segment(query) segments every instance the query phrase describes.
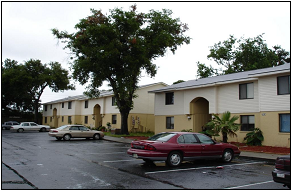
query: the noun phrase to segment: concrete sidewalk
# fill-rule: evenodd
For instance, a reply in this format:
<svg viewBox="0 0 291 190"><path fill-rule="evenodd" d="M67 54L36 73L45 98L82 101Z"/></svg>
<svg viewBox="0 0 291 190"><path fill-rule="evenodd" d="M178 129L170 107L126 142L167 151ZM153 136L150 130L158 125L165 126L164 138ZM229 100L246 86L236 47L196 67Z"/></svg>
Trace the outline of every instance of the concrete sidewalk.
<svg viewBox="0 0 291 190"><path fill-rule="evenodd" d="M277 154L263 153L253 152L241 151L240 157L250 158L253 159L264 160L269 162L274 163L277 157L282 155ZM105 140L117 142L124 143L128 143L129 145L132 141L131 139L127 139L122 137L121 138L117 137L105 136L104 139Z"/></svg>

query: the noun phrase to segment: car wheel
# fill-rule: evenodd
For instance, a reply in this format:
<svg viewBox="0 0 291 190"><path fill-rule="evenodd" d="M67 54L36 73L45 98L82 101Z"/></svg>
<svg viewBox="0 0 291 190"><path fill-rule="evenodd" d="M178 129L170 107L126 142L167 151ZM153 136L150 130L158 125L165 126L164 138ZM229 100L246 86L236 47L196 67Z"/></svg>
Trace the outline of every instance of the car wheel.
<svg viewBox="0 0 291 190"><path fill-rule="evenodd" d="M70 134L66 134L63 136L63 140L67 141L71 139L71 135Z"/></svg>
<svg viewBox="0 0 291 190"><path fill-rule="evenodd" d="M57 140L61 140L63 138L61 137L56 137Z"/></svg>
<svg viewBox="0 0 291 190"><path fill-rule="evenodd" d="M41 128L40 131L41 132L45 132L47 130L45 128Z"/></svg>
<svg viewBox="0 0 291 190"><path fill-rule="evenodd" d="M16 131L21 133L25 130L21 128Z"/></svg>
<svg viewBox="0 0 291 190"><path fill-rule="evenodd" d="M166 163L170 166L175 167L181 165L181 164L183 160L181 153L180 153L176 151L172 152L168 155L168 157Z"/></svg>
<svg viewBox="0 0 291 190"><path fill-rule="evenodd" d="M93 139L95 140L99 140L100 139L100 135L98 134L94 134Z"/></svg>
<svg viewBox="0 0 291 190"><path fill-rule="evenodd" d="M223 153L222 157L222 161L225 162L231 162L231 161L233 158L233 151L229 149L226 149Z"/></svg>

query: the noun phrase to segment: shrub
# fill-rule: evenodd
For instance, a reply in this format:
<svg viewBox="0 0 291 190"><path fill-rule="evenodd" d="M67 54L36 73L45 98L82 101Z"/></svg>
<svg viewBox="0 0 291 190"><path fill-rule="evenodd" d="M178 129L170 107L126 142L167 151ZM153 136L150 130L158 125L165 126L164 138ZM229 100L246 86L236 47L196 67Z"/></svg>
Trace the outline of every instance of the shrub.
<svg viewBox="0 0 291 190"><path fill-rule="evenodd" d="M264 141L263 133L259 128L255 128L254 130L246 134L245 138L244 136L244 141L246 141L246 144L249 145L261 146L262 144L263 139Z"/></svg>

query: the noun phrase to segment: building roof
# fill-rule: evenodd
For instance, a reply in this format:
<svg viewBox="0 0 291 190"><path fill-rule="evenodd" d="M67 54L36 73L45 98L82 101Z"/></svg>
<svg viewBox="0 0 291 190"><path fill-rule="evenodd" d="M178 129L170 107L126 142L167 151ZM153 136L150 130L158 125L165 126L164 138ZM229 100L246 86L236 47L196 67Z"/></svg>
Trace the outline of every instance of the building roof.
<svg viewBox="0 0 291 190"><path fill-rule="evenodd" d="M286 63L286 64L278 66L248 71L230 74L211 77L192 80L168 86L167 87L151 91L149 92L152 93L163 92L181 90L197 88L205 87L214 86L230 83L245 81L257 80L259 78L258 77L277 74L284 73L290 73L290 63Z"/></svg>
<svg viewBox="0 0 291 190"><path fill-rule="evenodd" d="M65 98L52 101L44 103L42 103L43 105L59 103L63 102L74 101L78 101L91 99L88 96L84 95L77 95L75 96L69 96ZM106 97L109 96L113 96L113 91L111 90L103 90L101 91L100 92L100 96L98 98ZM166 86L168 85L162 82L158 82L160 83L155 83L144 85L139 86L138 90L139 89L145 88L159 84L161 84Z"/></svg>

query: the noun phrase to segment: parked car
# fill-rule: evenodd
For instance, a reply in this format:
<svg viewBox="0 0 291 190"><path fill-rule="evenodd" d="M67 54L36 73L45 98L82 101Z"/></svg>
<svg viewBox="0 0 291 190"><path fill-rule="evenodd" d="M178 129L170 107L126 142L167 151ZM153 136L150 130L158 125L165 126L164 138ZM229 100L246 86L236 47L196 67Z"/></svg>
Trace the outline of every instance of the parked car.
<svg viewBox="0 0 291 190"><path fill-rule="evenodd" d="M9 130L10 130L11 126L14 125L19 125L19 123L15 121L7 121L9 122L4 122L2 125L2 129Z"/></svg>
<svg viewBox="0 0 291 190"><path fill-rule="evenodd" d="M284 186L287 186L290 190L290 155L285 155L287 156L281 156L277 157L276 161L275 162L275 168L272 172L273 179L275 182L284 184Z"/></svg>
<svg viewBox="0 0 291 190"><path fill-rule="evenodd" d="M165 161L170 166L179 166L183 160L210 159L217 158L221 159L225 162L231 162L232 159L240 155L240 149L234 145L226 143L220 143L216 142L209 137L203 134L198 133L186 132L164 132L155 135L146 140L134 141L131 144L131 148L126 152L131 156L138 159L142 159L147 162L150 161Z"/></svg>
<svg viewBox="0 0 291 190"><path fill-rule="evenodd" d="M72 138L85 138L89 139L92 138L96 140L101 139L104 137L104 133L100 131L95 130L91 130L86 127L82 125L64 125L55 129L51 129L48 134L49 136L54 137L58 140L62 140L61 139L65 140L69 140Z"/></svg>
<svg viewBox="0 0 291 190"><path fill-rule="evenodd" d="M36 131L45 132L50 130L50 126L44 125L38 125L37 123L33 122L23 122L18 125L15 125L11 126L10 130L13 131L19 132L30 131Z"/></svg>

